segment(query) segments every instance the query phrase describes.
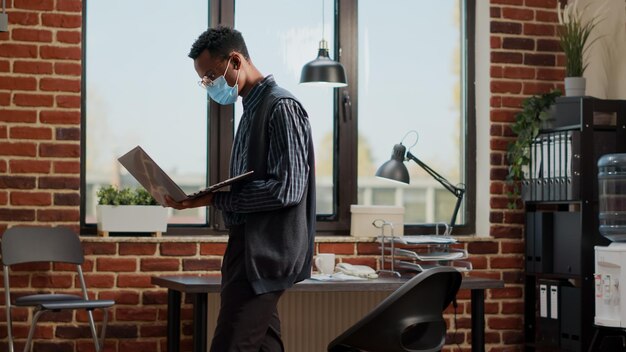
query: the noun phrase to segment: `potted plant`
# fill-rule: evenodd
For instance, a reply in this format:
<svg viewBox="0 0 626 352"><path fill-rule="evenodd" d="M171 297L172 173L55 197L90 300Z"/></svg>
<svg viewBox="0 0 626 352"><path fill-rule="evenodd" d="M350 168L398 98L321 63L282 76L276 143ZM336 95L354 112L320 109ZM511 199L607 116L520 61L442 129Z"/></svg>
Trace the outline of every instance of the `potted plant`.
<svg viewBox="0 0 626 352"><path fill-rule="evenodd" d="M583 20L583 14L588 7L581 10L578 5L578 0L569 1L562 11L559 2L557 2L557 9L559 22L558 31L560 45L565 55L566 61L565 96L584 96L585 92L586 81L583 75L588 63L586 60L586 53L598 37L589 42L589 38L591 33L598 23L596 19L599 12L605 5L600 6L594 15L588 20Z"/></svg>
<svg viewBox="0 0 626 352"><path fill-rule="evenodd" d="M561 94L560 90L554 90L551 92L532 96L525 99L522 103L522 110L517 114L514 122L511 127L512 131L516 134L517 138L508 144L507 159L509 163L509 172L506 179L511 191L508 192L509 200L509 208L513 209L516 205L516 201L521 192L520 187L521 182L525 180L528 172L528 166L530 162L530 146L532 142L537 136L544 122L550 118L550 109Z"/></svg>
<svg viewBox="0 0 626 352"><path fill-rule="evenodd" d="M97 191L98 203L96 209L98 233L102 236L108 236L108 232L149 232L154 233L158 236L167 230L168 209L158 205L155 199L143 188L133 189L128 188L118 189L113 186L106 186L101 188Z"/></svg>

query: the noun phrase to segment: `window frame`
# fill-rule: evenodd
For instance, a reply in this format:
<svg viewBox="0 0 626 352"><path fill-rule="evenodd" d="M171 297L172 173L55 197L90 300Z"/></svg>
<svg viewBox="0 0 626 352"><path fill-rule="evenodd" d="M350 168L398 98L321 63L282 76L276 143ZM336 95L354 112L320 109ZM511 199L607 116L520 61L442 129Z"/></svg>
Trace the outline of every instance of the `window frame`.
<svg viewBox="0 0 626 352"><path fill-rule="evenodd" d="M348 86L334 89L333 99L334 123L334 146L333 159L335 174L333 174L335 211L333 215L317 215L317 235L349 236L350 230L350 204L357 204L358 188L357 161L358 131L358 0L334 0L334 15L335 37L332 57L344 64L348 78ZM476 163L475 65L475 32L476 0L460 0L463 27L461 31L465 54L462 58L462 106L464 142L463 148L465 156L463 167L466 192L461 210L464 214L465 224L455 226L453 235L470 235L475 233L476 195ZM213 164L207 163L207 180L210 185L228 177L230 153L235 129L233 105L222 106L210 100L207 104L207 134L208 160L217 160ZM168 225L167 235L223 235L226 230L219 210L209 206L206 224L194 225ZM220 25L235 26L235 0L208 0L209 4L209 27ZM86 190L85 158L86 148L86 94L81 95L81 196ZM408 235L432 233L435 227L431 225L405 224L404 233ZM83 61L82 92L86 92L86 16L83 15L82 57ZM96 233L95 226L85 224L85 199L83 195L80 206L80 224L82 233ZM83 1L83 13L86 13L87 1Z"/></svg>

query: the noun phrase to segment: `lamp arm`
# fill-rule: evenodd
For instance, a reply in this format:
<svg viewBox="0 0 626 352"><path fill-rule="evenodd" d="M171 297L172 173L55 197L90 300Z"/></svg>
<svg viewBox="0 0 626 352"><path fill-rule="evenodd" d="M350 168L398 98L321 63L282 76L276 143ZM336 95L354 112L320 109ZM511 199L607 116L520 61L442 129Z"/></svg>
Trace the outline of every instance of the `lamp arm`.
<svg viewBox="0 0 626 352"><path fill-rule="evenodd" d="M420 160L409 151L407 151L406 157L416 163L438 182L451 193L457 198L457 199L453 213L450 223L451 230L455 224L457 215L465 193L465 189L456 186L451 183L446 179Z"/></svg>

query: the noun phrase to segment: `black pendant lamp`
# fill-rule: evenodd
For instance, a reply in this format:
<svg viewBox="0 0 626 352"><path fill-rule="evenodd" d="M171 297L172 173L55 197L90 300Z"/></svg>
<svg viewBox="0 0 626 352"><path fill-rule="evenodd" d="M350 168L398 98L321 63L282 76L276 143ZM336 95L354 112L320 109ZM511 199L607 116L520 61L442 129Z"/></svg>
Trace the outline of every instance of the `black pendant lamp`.
<svg viewBox="0 0 626 352"><path fill-rule="evenodd" d="M322 40L320 41L318 55L316 59L305 64L302 70L301 75L300 84L317 85L332 87L343 87L347 86L347 80L345 70L342 64L329 58L328 42L324 38L324 0L322 0L323 15L322 18Z"/></svg>

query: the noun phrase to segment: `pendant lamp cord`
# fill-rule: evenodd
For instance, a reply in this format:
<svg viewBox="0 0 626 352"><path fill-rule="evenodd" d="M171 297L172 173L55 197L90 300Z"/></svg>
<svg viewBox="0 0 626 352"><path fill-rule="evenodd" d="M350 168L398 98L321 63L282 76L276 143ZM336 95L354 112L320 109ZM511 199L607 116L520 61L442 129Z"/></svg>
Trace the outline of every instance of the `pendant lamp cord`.
<svg viewBox="0 0 626 352"><path fill-rule="evenodd" d="M325 15L325 0L322 0L322 38L324 41L325 37ZM6 0L2 0L4 1Z"/></svg>
<svg viewBox="0 0 626 352"><path fill-rule="evenodd" d="M6 0L3 0L2 3L2 13L6 13Z"/></svg>

